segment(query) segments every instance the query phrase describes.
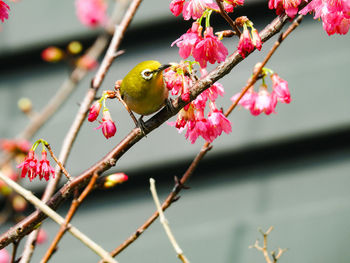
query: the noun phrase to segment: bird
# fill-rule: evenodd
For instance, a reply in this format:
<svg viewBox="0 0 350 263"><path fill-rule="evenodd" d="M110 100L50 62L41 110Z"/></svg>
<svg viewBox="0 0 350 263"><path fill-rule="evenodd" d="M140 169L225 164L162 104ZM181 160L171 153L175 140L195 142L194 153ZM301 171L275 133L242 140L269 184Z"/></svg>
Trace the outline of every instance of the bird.
<svg viewBox="0 0 350 263"><path fill-rule="evenodd" d="M163 106L170 105L168 98L168 89L163 78L163 70L171 66L171 64L161 64L160 62L153 60L148 60L140 63L130 70L119 85L119 89L121 100L129 112L135 123L141 130L145 128L142 118L143 116L152 114L160 110ZM131 112L134 112L142 116L138 119L138 122Z"/></svg>

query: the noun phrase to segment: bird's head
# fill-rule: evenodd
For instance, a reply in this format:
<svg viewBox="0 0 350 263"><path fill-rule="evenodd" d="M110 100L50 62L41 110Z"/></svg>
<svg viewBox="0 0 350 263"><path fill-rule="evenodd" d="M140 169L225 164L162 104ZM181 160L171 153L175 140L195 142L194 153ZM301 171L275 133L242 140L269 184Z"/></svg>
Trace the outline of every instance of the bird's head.
<svg viewBox="0 0 350 263"><path fill-rule="evenodd" d="M166 64L162 65L157 61L152 60L150 61L145 61L140 63L133 68L133 69L128 73L133 76L133 78L139 79L142 82L148 82L152 80L156 79L161 76L162 76L161 72L172 65Z"/></svg>

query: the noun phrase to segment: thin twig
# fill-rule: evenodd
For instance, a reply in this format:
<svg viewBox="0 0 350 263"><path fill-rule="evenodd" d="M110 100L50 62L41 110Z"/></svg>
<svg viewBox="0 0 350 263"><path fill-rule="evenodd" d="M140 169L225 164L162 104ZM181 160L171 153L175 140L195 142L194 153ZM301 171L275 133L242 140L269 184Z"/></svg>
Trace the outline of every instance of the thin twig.
<svg viewBox="0 0 350 263"><path fill-rule="evenodd" d="M73 180L72 179L72 178L61 162L60 162L54 154L50 145L51 144L46 143L44 144L46 148L47 148L51 156L60 168L69 181Z"/></svg>
<svg viewBox="0 0 350 263"><path fill-rule="evenodd" d="M20 240L13 242L13 249L12 254L11 263L15 263L16 261L16 255L17 251L20 241Z"/></svg>
<svg viewBox="0 0 350 263"><path fill-rule="evenodd" d="M223 5L222 0L216 0L217 3L219 7L221 16L227 21L232 28L235 34L239 37L240 37L241 33L235 22L231 19L225 10Z"/></svg>
<svg viewBox="0 0 350 263"><path fill-rule="evenodd" d="M91 179L88 185L77 199L73 199L71 206L66 216L64 224L62 224L57 234L51 244L45 255L41 261L41 263L45 263L49 260L56 248L60 240L61 239L68 228L67 227L75 213L78 208L82 202L91 191L99 175L95 174Z"/></svg>
<svg viewBox="0 0 350 263"><path fill-rule="evenodd" d="M284 249L278 248L278 252L276 256L276 252L274 251L271 252L272 258L272 260L271 260L267 246L268 241L268 237L271 232L273 229L272 225L266 232L263 232L260 228L259 231L263 237L263 246L260 246L258 240L256 240L255 244L251 246L248 247L250 248L254 248L262 252L266 263L276 263L277 261L287 249Z"/></svg>
<svg viewBox="0 0 350 263"><path fill-rule="evenodd" d="M189 263L188 259L184 255L182 250L178 244L171 230L167 219L166 219L160 204L155 185L155 180L152 178L150 178L150 190L159 214L160 222L162 224L167 235L169 240L178 256L183 263Z"/></svg>
<svg viewBox="0 0 350 263"><path fill-rule="evenodd" d="M62 217L44 203L38 198L32 194L32 193L21 186L14 181L4 175L0 171L0 179L4 181L10 187L19 194L24 197L27 201L31 203L52 219L58 224L61 225L65 222L64 218ZM117 261L110 256L108 252L101 247L76 228L69 224L69 232L84 244L98 255L105 261L111 263L117 263Z"/></svg>
<svg viewBox="0 0 350 263"><path fill-rule="evenodd" d="M49 200L48 204L55 209L72 194L72 189L79 188L86 186L89 178L95 173L100 174L114 166L119 158L125 154L129 149L146 135L158 127L175 114L189 102L184 102L180 97L173 100L173 111L169 111L166 107L161 110L145 123L146 129L145 134L140 133L140 128L135 128L115 147L104 157L90 168L74 179L65 185ZM225 61L203 78L194 83L190 90L190 100L194 100L199 94L211 86L215 82L229 73L236 65L240 63L243 59L236 50L231 56L227 57ZM2 248L14 240L24 235L33 230L36 225L46 218L45 214L38 212L34 212L16 225L0 236L0 248ZM260 32L261 40L265 42L280 31L283 26L289 19L287 15L283 15L276 18Z"/></svg>

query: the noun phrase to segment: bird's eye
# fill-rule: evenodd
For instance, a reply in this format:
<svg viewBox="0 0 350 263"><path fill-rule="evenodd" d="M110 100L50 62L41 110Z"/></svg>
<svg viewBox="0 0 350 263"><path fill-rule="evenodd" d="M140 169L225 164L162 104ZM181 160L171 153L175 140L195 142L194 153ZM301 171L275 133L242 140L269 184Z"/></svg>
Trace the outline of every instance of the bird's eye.
<svg viewBox="0 0 350 263"><path fill-rule="evenodd" d="M150 80L153 76L153 72L149 69L146 69L141 72L141 76L146 80Z"/></svg>

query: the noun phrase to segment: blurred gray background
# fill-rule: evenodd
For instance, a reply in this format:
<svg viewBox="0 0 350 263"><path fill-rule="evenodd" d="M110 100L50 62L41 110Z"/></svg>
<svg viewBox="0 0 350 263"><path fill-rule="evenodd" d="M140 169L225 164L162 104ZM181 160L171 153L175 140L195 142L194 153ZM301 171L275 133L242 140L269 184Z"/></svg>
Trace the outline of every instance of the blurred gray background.
<svg viewBox="0 0 350 263"><path fill-rule="evenodd" d="M252 117L244 108L234 111L230 118L233 124L233 132L228 135L224 134L213 143L214 147L205 158L189 183L191 189L182 192L180 200L167 210L166 215L177 240L191 262L264 262L262 254L248 247L261 237L257 230L259 226L265 230L270 226L276 227L269 238L270 250L280 247L289 249L279 262L349 262L350 254L350 151L349 84L350 42L349 36L329 36L323 31L321 22L308 17L280 47L267 66L289 82L293 101L289 105L281 104L277 106L277 115ZM40 51L50 45L66 46L71 40L81 40L86 48L99 33L85 28L78 22L75 13L74 1L44 1L34 0L8 4L11 8L10 17L2 26L0 37L0 138L12 138L24 128L29 120L16 108L19 97L30 97L37 110L41 109L60 86L70 72L64 63L51 64L40 61ZM73 224L106 249L111 251L137 229L155 210L149 189L149 176L156 179L161 200L172 190L174 176L181 176L204 142L200 139L193 146L172 127L164 124L128 151L113 170L128 173L130 181L112 190L95 192L88 197L73 220ZM169 45L191 26L172 16L168 8L169 1L146 0L142 3L121 47L127 52L117 59L108 73L101 89L112 89L115 81L122 78L134 65L143 60L154 59L162 62L179 61L178 49ZM85 123L75 144L67 165L71 174L78 175L116 145L134 126L121 104L110 100L108 104L118 129L116 136L106 141L100 130L95 132L96 123ZM133 244L116 258L120 262L179 262L158 221ZM62 142L95 72L91 72L56 115L39 131L35 138L45 138L58 153ZM253 53L220 82L225 88L226 96L217 102L224 107L230 106L230 97L241 90L249 77L254 64L265 56L273 43L264 44L262 51ZM50 262L96 262L99 258L67 233ZM247 15L259 30L274 18L274 12L267 9L267 1L248 1L244 8L240 8L235 15ZM52 240L59 227L47 219L43 225ZM38 262L50 243L45 243L35 251L33 262ZM228 26L217 15L211 23L220 31ZM46 183L27 184L39 196ZM238 44L236 38L223 41L232 53ZM67 204L58 209L63 216L67 210ZM0 230L4 231L11 225L3 225Z"/></svg>

